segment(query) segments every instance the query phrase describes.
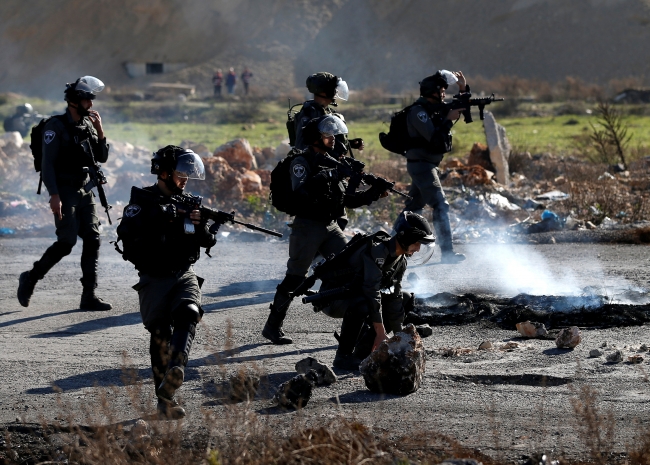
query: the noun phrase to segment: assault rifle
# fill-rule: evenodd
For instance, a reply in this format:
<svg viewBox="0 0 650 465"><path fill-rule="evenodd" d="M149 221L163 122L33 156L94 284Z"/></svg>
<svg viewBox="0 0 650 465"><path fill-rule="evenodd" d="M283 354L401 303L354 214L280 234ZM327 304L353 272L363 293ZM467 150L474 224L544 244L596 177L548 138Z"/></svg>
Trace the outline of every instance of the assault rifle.
<svg viewBox="0 0 650 465"><path fill-rule="evenodd" d="M249 229L257 231L277 237L282 237L281 233L248 223L235 220L235 210L229 213L203 206L202 203L202 197L190 194L179 194L171 196L171 200L174 205L186 211L187 214L194 210L199 210L203 220L212 220L216 226L215 228L211 227L211 232L215 233L219 226L227 222L244 226ZM193 224L190 222L186 222L186 232L193 233Z"/></svg>
<svg viewBox="0 0 650 465"><path fill-rule="evenodd" d="M359 160L351 157L342 157L338 160L326 154L322 154L318 161L329 168L335 168L345 177L350 177L350 182L348 186L348 193L353 193L362 181L367 184L372 186L379 183L387 190L411 201L412 197L405 193L397 190L393 187L395 183L373 174L364 172L365 164Z"/></svg>
<svg viewBox="0 0 650 465"><path fill-rule="evenodd" d="M503 101L503 98L496 98L493 92L490 97L478 98L472 98L472 94L469 92L463 92L453 96L453 100L450 102L445 102L433 105L435 111L445 115L448 111L458 109L464 109L462 113L466 124L473 122L471 111L471 106L478 106L480 120L484 120L484 110L486 106L491 104L492 102Z"/></svg>
<svg viewBox="0 0 650 465"><path fill-rule="evenodd" d="M90 178L89 182L84 185L84 190L89 193L95 186L97 190L101 206L105 209L109 224L113 225L108 211L113 207L108 204L103 185L107 184L107 180L101 168L101 166L95 159L89 139L87 139L80 142L80 145L85 153L88 155L92 163L89 167L84 168L84 172L88 173Z"/></svg>

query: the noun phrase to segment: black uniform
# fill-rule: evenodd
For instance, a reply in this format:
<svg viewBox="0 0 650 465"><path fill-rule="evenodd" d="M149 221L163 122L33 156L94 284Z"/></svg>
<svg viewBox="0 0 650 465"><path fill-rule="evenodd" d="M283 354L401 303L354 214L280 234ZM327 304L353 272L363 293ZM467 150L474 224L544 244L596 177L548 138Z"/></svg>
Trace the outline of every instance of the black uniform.
<svg viewBox="0 0 650 465"><path fill-rule="evenodd" d="M88 174L83 170L92 164L90 157L83 150L79 142L89 139L95 160L100 163L107 162L109 147L105 138L100 140L90 121L86 116L75 123L68 109L65 114L50 119L46 124L43 131L42 158L42 175L43 181L50 195L59 194L63 219L54 218L56 229L57 240L34 265L33 269L28 272L32 284L43 278L48 271L65 256L69 255L79 236L83 241L81 261L82 276L81 280L85 295L93 294L97 284L97 271L100 245L99 224L93 192L84 190L84 185L89 181Z"/></svg>
<svg viewBox="0 0 650 465"><path fill-rule="evenodd" d="M355 251L342 267L329 275L322 276L321 292L342 287L349 289L344 298L337 299L321 305L323 313L334 318L343 318L339 349L342 354L351 354L357 344L363 324L382 323L387 333L401 331L407 304L411 302L411 294L402 292L401 282L407 267L406 256L396 254L396 239L384 233L378 233ZM370 345L360 357L365 358L371 347L375 336L373 329L369 338Z"/></svg>
<svg viewBox="0 0 650 465"><path fill-rule="evenodd" d="M300 111L296 114L295 121L295 129L296 137L295 148L302 150L306 149L310 145L303 140L302 131L303 127L312 119L327 115L335 115L345 123L343 115L333 110L329 106L324 107L313 100L309 100L304 102ZM336 141L334 149L331 154L337 158L348 153L349 150L347 137L344 133L336 136Z"/></svg>
<svg viewBox="0 0 650 465"><path fill-rule="evenodd" d="M325 257L338 252L346 245L346 239L338 223L339 219L345 215L345 207L354 208L369 204L378 199L383 192L373 188L366 191L349 194L345 193L347 186L346 181L339 179L337 170L322 168L318 162L319 154L310 147L294 158L290 166L292 187L297 202L304 206L302 211L298 213L290 226L292 230L289 240L289 257L286 276L277 288L267 326L277 329L281 327L291 300L289 294L303 281L315 256L319 253Z"/></svg>
<svg viewBox="0 0 650 465"><path fill-rule="evenodd" d="M158 398L165 397L159 390L166 372L173 367L186 367L197 324L202 316L200 287L203 280L194 273L192 265L200 258L200 247L210 248L216 244L216 238L204 223L195 226L195 234L185 234L184 218L178 216L176 208L170 204L170 198L165 196L158 186L154 185L143 189L132 188L130 203L124 210L123 217L117 231L124 245L124 259L133 263L139 272L140 280L133 288L138 292L142 319L146 329L151 333L150 352L154 382Z"/></svg>
<svg viewBox="0 0 650 465"><path fill-rule="evenodd" d="M404 210L421 214L425 206L429 205L433 210L433 224L436 231L440 247L443 252L451 252L453 248L451 228L449 218L449 205L440 183L438 167L444 155L452 149L452 136L450 132L453 122L446 119L446 116L435 112L432 105L423 97L417 100L408 113L407 122L408 132L412 139L412 148L406 152L407 164L407 169L412 179L412 184L409 194L413 199L406 201Z"/></svg>

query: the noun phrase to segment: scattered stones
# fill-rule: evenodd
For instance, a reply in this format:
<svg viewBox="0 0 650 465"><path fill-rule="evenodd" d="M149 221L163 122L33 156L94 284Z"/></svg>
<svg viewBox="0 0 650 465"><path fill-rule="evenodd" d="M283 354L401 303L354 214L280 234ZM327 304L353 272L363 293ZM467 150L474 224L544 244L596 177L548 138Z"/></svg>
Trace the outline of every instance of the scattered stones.
<svg viewBox="0 0 650 465"><path fill-rule="evenodd" d="M641 351L648 351L649 349L647 345L646 344L642 344L639 349Z"/></svg>
<svg viewBox="0 0 650 465"><path fill-rule="evenodd" d="M274 397L279 406L287 408L300 409L305 407L308 403L312 394L312 390L317 378L317 374L314 370L310 370L307 374L300 374L280 385Z"/></svg>
<svg viewBox="0 0 650 465"><path fill-rule="evenodd" d="M410 324L389 339L385 341L361 363L360 370L368 389L375 392L403 395L409 394L418 390L421 384L425 370L425 363L426 357L422 341L416 330L414 325Z"/></svg>
<svg viewBox="0 0 650 465"><path fill-rule="evenodd" d="M597 349L593 349L589 352L589 356L592 358L597 358L603 355L603 353L601 350Z"/></svg>
<svg viewBox="0 0 650 465"><path fill-rule="evenodd" d="M421 324L423 325L418 325L416 326L416 330L419 336L424 339L429 337L433 335L433 329L427 324Z"/></svg>
<svg viewBox="0 0 650 465"><path fill-rule="evenodd" d="M229 390L228 395L230 399L235 402L241 402L250 401L255 397L260 385L260 377L254 374L248 373L244 371L240 371L229 378Z"/></svg>
<svg viewBox="0 0 650 465"><path fill-rule="evenodd" d="M131 439L136 441L148 438L150 435L150 429L148 423L142 419L138 419L135 423L130 432Z"/></svg>
<svg viewBox="0 0 650 465"><path fill-rule="evenodd" d="M524 321L516 324L517 331L524 337L530 338L543 337L547 336L548 332L544 324L530 321Z"/></svg>
<svg viewBox="0 0 650 465"><path fill-rule="evenodd" d="M482 462L478 462L477 460L471 459L448 459L439 464L440 465L482 465Z"/></svg>
<svg viewBox="0 0 650 465"><path fill-rule="evenodd" d="M645 360L644 359L641 355L635 354L636 355L632 355L627 358L627 362L631 364L638 364L643 362Z"/></svg>
<svg viewBox="0 0 650 465"><path fill-rule="evenodd" d="M606 358L607 362L614 363L618 363L622 361L623 360L623 356L621 350L617 350L612 353L608 355L607 356Z"/></svg>
<svg viewBox="0 0 650 465"><path fill-rule="evenodd" d="M511 341L512 342L508 342L500 347L499 348L500 350L511 351L519 347L519 344Z"/></svg>
<svg viewBox="0 0 650 465"><path fill-rule="evenodd" d="M333 384L337 381L337 377L329 366L312 357L308 357L296 363L295 368L298 373L305 374L312 370L317 374L316 385L320 386Z"/></svg>
<svg viewBox="0 0 650 465"><path fill-rule="evenodd" d="M608 342L604 342L601 344L601 348L606 348L608 344L606 343Z"/></svg>
<svg viewBox="0 0 650 465"><path fill-rule="evenodd" d="M574 349L581 341L581 333L578 327L573 326L568 328L562 329L556 339L556 346L559 348Z"/></svg>
<svg viewBox="0 0 650 465"><path fill-rule="evenodd" d="M492 164L496 170L496 178L499 183L505 185L509 185L509 173L508 160L511 151L511 147L507 137L505 128L497 123L492 113L487 111L485 113L484 126L490 158Z"/></svg>
<svg viewBox="0 0 650 465"><path fill-rule="evenodd" d="M488 350L493 349L493 345L491 341L484 341L479 345L478 349L481 350Z"/></svg>
<svg viewBox="0 0 650 465"><path fill-rule="evenodd" d="M245 139L235 139L222 145L215 150L213 154L214 157L221 157L226 160L231 167L236 168L243 168L246 170L257 169L257 165L250 143Z"/></svg>

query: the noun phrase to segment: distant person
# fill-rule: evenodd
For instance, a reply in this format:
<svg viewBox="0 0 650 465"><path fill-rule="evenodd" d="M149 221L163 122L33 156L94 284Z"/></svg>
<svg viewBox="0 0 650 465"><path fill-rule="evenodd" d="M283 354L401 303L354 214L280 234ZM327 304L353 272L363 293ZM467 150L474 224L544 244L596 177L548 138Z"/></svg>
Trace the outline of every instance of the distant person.
<svg viewBox="0 0 650 465"><path fill-rule="evenodd" d="M449 204L441 186L438 167L446 153L451 151L452 147L451 129L464 109L455 109L443 114L434 106L445 100L445 91L449 85L457 83L460 92L466 92L470 90L461 71L452 72L445 70L441 70L423 79L420 83L420 98L408 109L407 124L410 141L410 149L406 151L407 170L412 179L412 184L409 195L413 198L405 202L404 211L410 211L421 214L425 206L429 205L433 210L432 221L436 232L442 255L441 263L455 264L465 260L465 255L453 251L451 227L449 217Z"/></svg>
<svg viewBox="0 0 650 465"><path fill-rule="evenodd" d="M218 69L214 74L212 81L214 89L214 96L218 98L221 98L222 94L223 74L221 69Z"/></svg>
<svg viewBox="0 0 650 465"><path fill-rule="evenodd" d="M244 70L241 75L241 79L244 86L245 95L248 95L249 91L249 84L250 80L253 76L253 72L252 74L246 66Z"/></svg>
<svg viewBox="0 0 650 465"><path fill-rule="evenodd" d="M93 191L84 189L89 180L87 168L92 166L92 160L82 147L81 143L89 140L96 161L100 163L106 162L109 150L104 133L100 113L91 109L97 93L105 88L101 80L91 76L85 76L66 86L64 93L67 106L65 114L51 117L43 128L42 151L42 179L50 195L50 208L54 216L57 239L34 264L33 268L20 274L17 296L22 307L28 306L36 284L64 257L70 254L79 236L83 241L81 257L82 284L83 290L79 307L83 310L110 310L112 306L95 295L100 245L99 223Z"/></svg>
<svg viewBox="0 0 650 465"><path fill-rule="evenodd" d="M236 83L236 75L234 70L235 69L231 67L226 77L226 86L229 94L233 95L235 91Z"/></svg>
<svg viewBox="0 0 650 465"><path fill-rule="evenodd" d="M26 137L29 133L31 129L42 117L42 115L38 115L33 109L32 105L26 103L16 107L15 113L4 120L4 130L7 132L11 132L16 131L20 133L22 137Z"/></svg>

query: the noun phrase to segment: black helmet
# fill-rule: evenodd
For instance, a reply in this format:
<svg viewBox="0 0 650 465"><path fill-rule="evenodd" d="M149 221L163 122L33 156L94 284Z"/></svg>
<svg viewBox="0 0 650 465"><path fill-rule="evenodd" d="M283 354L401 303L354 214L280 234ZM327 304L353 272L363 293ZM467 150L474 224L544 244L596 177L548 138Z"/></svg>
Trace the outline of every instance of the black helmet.
<svg viewBox="0 0 650 465"><path fill-rule="evenodd" d="M25 115L23 114L28 114L33 112L33 108L31 104L27 103L26 103L16 107L16 114Z"/></svg>
<svg viewBox="0 0 650 465"><path fill-rule="evenodd" d="M65 100L72 103L79 103L80 101L85 99L92 100L96 98L96 93L101 92L104 88L104 83L100 80L92 76L79 77L73 84L67 83L66 88L64 92Z"/></svg>
<svg viewBox="0 0 650 465"><path fill-rule="evenodd" d="M335 99L348 100L349 94L347 83L339 77L327 72L319 72L309 76L306 81L306 86L310 92L316 95L324 96L330 99Z"/></svg>
<svg viewBox="0 0 650 465"><path fill-rule="evenodd" d="M196 153L191 150L171 145L169 145L154 152L151 162L151 173L159 175L163 172L170 174L174 171L181 176L190 179L205 179L205 170L204 165L201 159Z"/></svg>
<svg viewBox="0 0 650 465"><path fill-rule="evenodd" d="M326 115L310 120L302 129L302 137L305 144L312 145L321 140L321 134L335 135L348 134L348 130L347 127L341 118L333 115Z"/></svg>
<svg viewBox="0 0 650 465"><path fill-rule="evenodd" d="M430 97L434 93L439 93L441 88L447 89L449 85L456 82L457 78L450 72L446 70L439 70L435 74L425 77L420 83L420 95L424 97Z"/></svg>
<svg viewBox="0 0 650 465"><path fill-rule="evenodd" d="M432 244L436 241L431 228L426 219L422 216L416 213L409 211L403 211L399 216L395 224L394 228L397 240L401 247L406 250L409 246L418 242L422 244Z"/></svg>

